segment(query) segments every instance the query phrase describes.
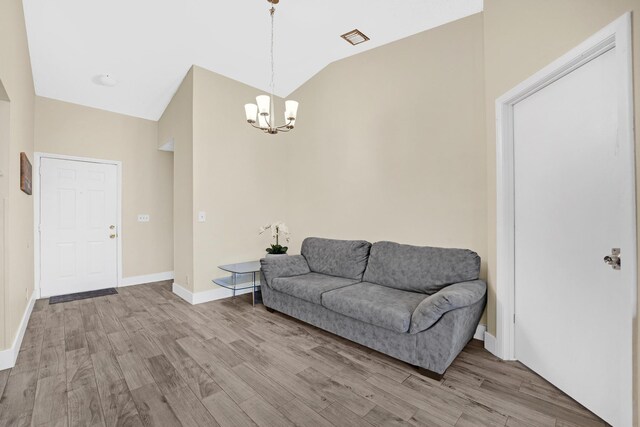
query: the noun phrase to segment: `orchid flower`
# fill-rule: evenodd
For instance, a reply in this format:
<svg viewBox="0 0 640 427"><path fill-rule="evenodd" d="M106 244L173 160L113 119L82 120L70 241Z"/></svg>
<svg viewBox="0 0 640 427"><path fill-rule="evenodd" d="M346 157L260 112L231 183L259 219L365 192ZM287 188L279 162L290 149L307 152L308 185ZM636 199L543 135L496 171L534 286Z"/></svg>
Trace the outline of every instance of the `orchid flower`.
<svg viewBox="0 0 640 427"><path fill-rule="evenodd" d="M290 234L288 226L284 222L280 221L277 221L270 224L268 224L259 228L259 234L263 234L267 230L271 230L271 234L276 243L271 246L279 246L279 239L283 238L287 243L290 242ZM285 254L287 248L284 248Z"/></svg>

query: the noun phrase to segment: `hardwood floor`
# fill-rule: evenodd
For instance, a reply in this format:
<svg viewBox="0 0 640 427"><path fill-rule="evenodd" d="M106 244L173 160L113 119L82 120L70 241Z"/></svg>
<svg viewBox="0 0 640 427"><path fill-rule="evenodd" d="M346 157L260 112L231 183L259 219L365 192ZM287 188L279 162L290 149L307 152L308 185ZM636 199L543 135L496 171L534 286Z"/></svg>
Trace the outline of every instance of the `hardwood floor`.
<svg viewBox="0 0 640 427"><path fill-rule="evenodd" d="M503 363L484 350L479 342L470 343L439 382L420 376L408 365L280 314L269 314L263 306L252 307L244 297L192 306L173 295L167 282L118 289L120 294L54 305L43 299L36 302L15 368L0 372L0 425L5 426L95 426L402 426L601 426L605 423L519 363Z"/></svg>

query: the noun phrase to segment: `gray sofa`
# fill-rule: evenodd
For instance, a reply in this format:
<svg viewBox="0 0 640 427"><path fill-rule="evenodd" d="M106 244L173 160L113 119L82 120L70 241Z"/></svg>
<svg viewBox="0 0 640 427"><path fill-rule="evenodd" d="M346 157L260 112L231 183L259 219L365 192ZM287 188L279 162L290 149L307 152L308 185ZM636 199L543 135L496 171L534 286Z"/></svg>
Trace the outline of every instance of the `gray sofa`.
<svg viewBox="0 0 640 427"><path fill-rule="evenodd" d="M345 241L316 238L306 238L302 244L301 255L265 258L261 260L263 280L261 290L264 304L269 311L278 311L423 369L425 374L437 378L441 376L474 334L486 303L486 284L479 279L480 257L471 250L411 246L388 242Z"/></svg>

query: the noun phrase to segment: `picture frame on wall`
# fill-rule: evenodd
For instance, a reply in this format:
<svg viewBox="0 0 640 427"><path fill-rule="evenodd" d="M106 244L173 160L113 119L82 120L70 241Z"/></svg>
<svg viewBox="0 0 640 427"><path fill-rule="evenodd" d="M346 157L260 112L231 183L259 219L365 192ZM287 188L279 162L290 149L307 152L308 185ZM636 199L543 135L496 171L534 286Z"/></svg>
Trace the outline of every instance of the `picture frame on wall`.
<svg viewBox="0 0 640 427"><path fill-rule="evenodd" d="M20 189L28 195L32 195L32 166L25 152L20 152Z"/></svg>

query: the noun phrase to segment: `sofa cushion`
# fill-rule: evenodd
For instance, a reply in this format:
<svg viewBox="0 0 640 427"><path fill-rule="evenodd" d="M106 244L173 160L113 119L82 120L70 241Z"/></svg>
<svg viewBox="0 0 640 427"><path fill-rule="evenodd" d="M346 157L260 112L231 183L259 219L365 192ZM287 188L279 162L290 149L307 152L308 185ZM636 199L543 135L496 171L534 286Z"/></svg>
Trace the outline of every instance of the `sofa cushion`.
<svg viewBox="0 0 640 427"><path fill-rule="evenodd" d="M330 276L313 272L306 274L297 276L276 278L271 281L271 287L278 291L304 300L312 303L321 304L321 298L323 293L337 289L357 283L356 280Z"/></svg>
<svg viewBox="0 0 640 427"><path fill-rule="evenodd" d="M302 244L301 253L308 262L311 271L328 275L353 279L360 281L367 265L367 262L371 245L369 242L361 240L339 240L316 238L306 238Z"/></svg>
<svg viewBox="0 0 640 427"><path fill-rule="evenodd" d="M365 282L361 282L344 288L324 293L322 297L322 305L333 311L355 319L397 332L402 333L409 331L412 315L415 309L427 296L422 293L409 292L387 287Z"/></svg>
<svg viewBox="0 0 640 427"><path fill-rule="evenodd" d="M480 257L472 250L412 246L389 242L378 242L372 246L368 263L363 279L365 281L412 292L421 292L430 295L451 284L455 283L475 280L479 278L480 262Z"/></svg>

